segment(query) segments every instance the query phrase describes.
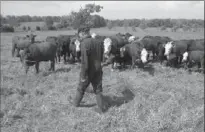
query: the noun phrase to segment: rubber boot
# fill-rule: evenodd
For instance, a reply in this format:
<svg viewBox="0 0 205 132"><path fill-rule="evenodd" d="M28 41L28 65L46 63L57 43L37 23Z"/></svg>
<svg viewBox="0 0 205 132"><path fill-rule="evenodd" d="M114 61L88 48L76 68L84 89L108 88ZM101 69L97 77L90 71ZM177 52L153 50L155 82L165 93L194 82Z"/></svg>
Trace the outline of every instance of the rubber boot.
<svg viewBox="0 0 205 132"><path fill-rule="evenodd" d="M76 93L76 95L74 99L73 104L75 107L79 107L80 105L80 103L83 97L83 94L77 90Z"/></svg>
<svg viewBox="0 0 205 132"><path fill-rule="evenodd" d="M105 112L104 106L103 103L103 97L101 93L97 93L99 94L96 94L96 99L98 107L98 108L95 109L96 112L101 114L101 113Z"/></svg>

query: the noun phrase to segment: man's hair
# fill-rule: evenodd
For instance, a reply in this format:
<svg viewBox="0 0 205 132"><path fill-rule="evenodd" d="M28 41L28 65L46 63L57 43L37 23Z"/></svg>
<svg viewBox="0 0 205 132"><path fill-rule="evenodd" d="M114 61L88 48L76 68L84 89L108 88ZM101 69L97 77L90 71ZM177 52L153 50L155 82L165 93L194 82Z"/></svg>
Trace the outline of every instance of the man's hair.
<svg viewBox="0 0 205 132"><path fill-rule="evenodd" d="M81 31L82 32L88 33L90 30L91 29L87 26L81 26L78 30L78 35Z"/></svg>

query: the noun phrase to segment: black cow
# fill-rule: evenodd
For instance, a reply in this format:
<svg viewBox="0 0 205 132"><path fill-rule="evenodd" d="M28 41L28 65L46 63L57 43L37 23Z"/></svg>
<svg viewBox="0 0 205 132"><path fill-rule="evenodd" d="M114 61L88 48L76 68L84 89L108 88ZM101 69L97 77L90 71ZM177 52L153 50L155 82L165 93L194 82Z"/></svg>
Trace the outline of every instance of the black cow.
<svg viewBox="0 0 205 132"><path fill-rule="evenodd" d="M20 51L20 56L21 62L24 64L26 75L29 69L29 66L33 66L35 63L36 73L40 72L39 71L39 63L42 61L51 61L51 66L49 70L55 70L55 57L57 49L57 45L53 43L49 42L44 42L40 43L37 43L31 44L27 47L21 52Z"/></svg>
<svg viewBox="0 0 205 132"><path fill-rule="evenodd" d="M114 65L116 62L121 63L119 62L120 58L120 48L124 46L124 45L129 43L128 42L126 39L124 39L118 35L114 36L112 36L105 39L104 42L104 57L105 59L103 60L107 59L112 62L112 68L114 68Z"/></svg>
<svg viewBox="0 0 205 132"><path fill-rule="evenodd" d="M193 64L198 64L198 70L201 68L204 72L204 51L196 50L194 51L189 51L184 53L183 56L182 62L186 63L185 68L191 67Z"/></svg>
<svg viewBox="0 0 205 132"><path fill-rule="evenodd" d="M131 44L127 44L121 48L120 49L120 53L121 59L122 57L124 61L128 61L130 60L132 61L132 65L131 68L133 69L136 63L136 60L139 59L142 63L143 64L147 63L148 53L146 49L145 49L143 44L139 42L135 42ZM125 62L124 63L125 65Z"/></svg>
<svg viewBox="0 0 205 132"><path fill-rule="evenodd" d="M171 38L164 36L163 37L157 36L146 36L140 40L142 44L143 44L146 49L146 50L151 51L152 51L153 56L153 60L157 59L155 57L157 56L162 59L164 57L162 56L159 57L158 55L159 55L159 52L164 52L159 50L163 50L162 46L161 45L165 44L170 41L171 41Z"/></svg>
<svg viewBox="0 0 205 132"><path fill-rule="evenodd" d="M60 63L60 56L63 56L64 58L64 63L66 63L67 62L66 55L69 59L70 57L70 51L69 46L70 48L70 44L71 38L75 35L59 35L57 38L58 50L57 48L58 60Z"/></svg>
<svg viewBox="0 0 205 132"><path fill-rule="evenodd" d="M57 39L59 39L55 36L47 36L46 38L46 42L48 42L55 43L57 46L56 59L55 61L58 62L58 59L60 63L60 55L61 57L60 50L60 46L58 46Z"/></svg>
<svg viewBox="0 0 205 132"><path fill-rule="evenodd" d="M165 46L165 51L164 55L167 56L168 59L170 54L175 54L177 58L177 63L175 64L181 64L183 54L186 52L191 51L199 50L204 51L204 40L200 39L202 40L178 40L170 42L169 42L166 44L165 44L164 48Z"/></svg>
<svg viewBox="0 0 205 132"><path fill-rule="evenodd" d="M188 51L196 51L197 50L204 51L204 39L198 39L194 40L190 40L191 42L188 46L187 52Z"/></svg>

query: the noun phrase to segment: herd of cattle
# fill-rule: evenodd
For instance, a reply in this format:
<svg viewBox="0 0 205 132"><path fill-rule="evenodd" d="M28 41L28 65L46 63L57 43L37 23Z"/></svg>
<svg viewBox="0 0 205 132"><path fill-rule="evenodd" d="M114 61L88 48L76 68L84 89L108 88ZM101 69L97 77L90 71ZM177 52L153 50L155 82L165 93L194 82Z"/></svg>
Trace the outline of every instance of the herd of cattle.
<svg viewBox="0 0 205 132"><path fill-rule="evenodd" d="M131 68L134 68L137 63L143 66L150 62L150 50L152 53L152 60L158 61L162 64L165 59L168 65L176 67L180 65L184 64L185 68L191 67L193 64L197 64L199 69L204 71L204 39L178 40L174 40L168 37L162 36L146 36L141 39L132 35L129 33L123 34L119 33L115 35L111 36L103 36L97 35L94 33L90 36L94 39L97 39L99 43L102 47L104 52L103 62L109 61L112 65L112 68L116 68L116 64L119 63L123 68L127 64L131 63ZM25 67L26 73L28 72L29 66L35 65L36 70L37 74L39 70L39 62L44 61L51 61L51 65L50 70L55 70L55 62L60 62L62 55L65 63L69 62L72 63L81 61L81 45L80 40L77 34L73 35L69 35L49 36L43 41L35 41L36 35L31 34L23 37L18 36L12 37L12 56L14 57L15 50L17 50L17 54L16 57L20 57L21 62Z"/></svg>

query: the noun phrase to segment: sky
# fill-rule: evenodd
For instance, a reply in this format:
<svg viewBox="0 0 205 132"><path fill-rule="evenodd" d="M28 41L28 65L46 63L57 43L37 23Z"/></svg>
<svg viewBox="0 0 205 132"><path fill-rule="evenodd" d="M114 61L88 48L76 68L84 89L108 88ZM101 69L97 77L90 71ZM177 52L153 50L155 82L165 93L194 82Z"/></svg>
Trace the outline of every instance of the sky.
<svg viewBox="0 0 205 132"><path fill-rule="evenodd" d="M159 18L171 18L200 19L204 19L204 1L1 1L1 13L3 16L8 15L16 15L45 16L58 16L69 15L72 10L77 11L86 4L90 3L94 3L103 6L103 8L101 12L97 14L102 16L107 19L128 19L137 18L139 19L144 18L148 19Z"/></svg>

